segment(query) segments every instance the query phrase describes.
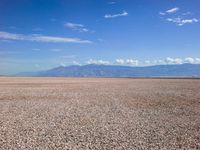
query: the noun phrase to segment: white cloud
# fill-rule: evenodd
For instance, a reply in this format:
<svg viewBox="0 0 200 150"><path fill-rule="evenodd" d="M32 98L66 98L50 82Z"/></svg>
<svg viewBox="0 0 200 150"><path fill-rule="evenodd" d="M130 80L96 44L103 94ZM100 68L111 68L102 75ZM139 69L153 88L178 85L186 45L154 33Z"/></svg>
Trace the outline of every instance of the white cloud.
<svg viewBox="0 0 200 150"><path fill-rule="evenodd" d="M191 63L191 64L195 63L195 59L190 57L186 57L188 58L185 58L185 63Z"/></svg>
<svg viewBox="0 0 200 150"><path fill-rule="evenodd" d="M200 58L195 58L195 62L196 64L200 64Z"/></svg>
<svg viewBox="0 0 200 150"><path fill-rule="evenodd" d="M186 24L191 24L199 22L199 20L195 18L189 19L183 19L179 17L177 18L167 18L167 21L174 23L179 26L182 26Z"/></svg>
<svg viewBox="0 0 200 150"><path fill-rule="evenodd" d="M163 61L167 64L182 64L183 62L183 60L179 58L175 58L175 59L168 57Z"/></svg>
<svg viewBox="0 0 200 150"><path fill-rule="evenodd" d="M195 18L191 19L185 19L181 20L182 25L183 25L187 23L197 23L199 20Z"/></svg>
<svg viewBox="0 0 200 150"><path fill-rule="evenodd" d="M123 17L128 16L128 12L124 11L122 13L116 14L110 15L112 14L107 14L103 17L107 19L110 18Z"/></svg>
<svg viewBox="0 0 200 150"><path fill-rule="evenodd" d="M0 37L1 39L10 40L24 40L24 36L20 34L16 34L5 32L0 32Z"/></svg>
<svg viewBox="0 0 200 150"><path fill-rule="evenodd" d="M109 61L101 60L95 60L91 59L87 61L87 64L92 64L105 65L109 65L111 63Z"/></svg>
<svg viewBox="0 0 200 150"><path fill-rule="evenodd" d="M139 63L139 61L138 60L128 59L126 60L126 64L131 65L137 66Z"/></svg>
<svg viewBox="0 0 200 150"><path fill-rule="evenodd" d="M165 13L161 12L158 13L161 15L165 15Z"/></svg>
<svg viewBox="0 0 200 150"><path fill-rule="evenodd" d="M116 59L116 63L122 65L126 62L122 59Z"/></svg>
<svg viewBox="0 0 200 150"><path fill-rule="evenodd" d="M65 23L65 26L73 29L80 28L84 27L84 25L80 24L70 23L72 22L69 22Z"/></svg>
<svg viewBox="0 0 200 150"><path fill-rule="evenodd" d="M79 24L68 22L64 24L64 26L73 30L75 30L81 32L87 32L90 31L86 28L85 27L83 24Z"/></svg>
<svg viewBox="0 0 200 150"><path fill-rule="evenodd" d="M189 18L185 19L187 16L192 14L191 12L188 12L180 14L182 16L178 17L173 17L167 18L165 19L169 22L171 22L177 25L178 26L182 26L186 24L191 24L199 22L199 19L195 18ZM173 7L175 8L172 8L168 10L166 10L165 12L161 12L158 14L165 16L163 15L171 14L175 13L180 10L178 7Z"/></svg>
<svg viewBox="0 0 200 150"><path fill-rule="evenodd" d="M145 65L150 65L151 63L151 61L149 60L145 60L144 64L145 62Z"/></svg>
<svg viewBox="0 0 200 150"><path fill-rule="evenodd" d="M175 8L172 8L168 10L166 10L165 12L161 12L158 14L163 15L175 13L180 10L178 7L173 7Z"/></svg>
<svg viewBox="0 0 200 150"><path fill-rule="evenodd" d="M103 65L114 65L131 66L145 66L162 65L178 65L187 63L192 64L200 64L200 58L187 57L185 58L178 58L166 57L168 58L153 60L146 60L140 61L136 59L117 59L113 61L110 61L99 59L100 60L90 59L84 63L81 63L77 61L72 61L71 64L76 65L90 64ZM63 62L62 65L62 66L66 66Z"/></svg>
<svg viewBox="0 0 200 150"><path fill-rule="evenodd" d="M122 59L116 59L115 62L116 64L125 65L137 66L139 63L139 61L134 59L124 59L126 60Z"/></svg>
<svg viewBox="0 0 200 150"><path fill-rule="evenodd" d="M186 63L195 64L200 64L200 58L194 58L190 57L182 58L174 58L168 57L164 59L155 60L151 61L144 61L144 65L159 65L164 64L162 65L167 64L182 64Z"/></svg>
<svg viewBox="0 0 200 150"><path fill-rule="evenodd" d="M172 14L170 13L175 13L180 10L178 7L173 7L175 8L172 8L168 10L166 10L166 13Z"/></svg>
<svg viewBox="0 0 200 150"><path fill-rule="evenodd" d="M92 41L79 39L80 38L67 38L63 37L49 36L35 34L29 35L17 34L6 32L1 32L0 30L0 39L9 40L27 41L43 42L56 43L92 43Z"/></svg>
<svg viewBox="0 0 200 150"><path fill-rule="evenodd" d="M36 35L37 36L32 36L28 39L30 39L30 41L45 42L60 43L91 43L91 41L86 40L82 40L78 38L72 38L56 37L50 36Z"/></svg>

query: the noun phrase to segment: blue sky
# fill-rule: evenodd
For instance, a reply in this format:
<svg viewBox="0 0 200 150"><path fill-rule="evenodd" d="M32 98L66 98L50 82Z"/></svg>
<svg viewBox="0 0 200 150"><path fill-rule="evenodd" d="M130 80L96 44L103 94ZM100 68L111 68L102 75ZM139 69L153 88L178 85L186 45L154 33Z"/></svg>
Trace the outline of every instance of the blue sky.
<svg viewBox="0 0 200 150"><path fill-rule="evenodd" d="M18 0L0 0L0 74L11 74L19 72L43 70L59 66L92 64L90 63L101 64L141 66L163 64L200 63L200 1L198 0L111 0Z"/></svg>

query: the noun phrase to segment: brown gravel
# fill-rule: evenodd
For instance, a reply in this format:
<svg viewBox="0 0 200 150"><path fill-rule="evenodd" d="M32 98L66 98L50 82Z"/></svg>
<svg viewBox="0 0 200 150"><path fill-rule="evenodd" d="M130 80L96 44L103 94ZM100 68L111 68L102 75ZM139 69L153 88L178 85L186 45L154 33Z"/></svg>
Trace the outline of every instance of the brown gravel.
<svg viewBox="0 0 200 150"><path fill-rule="evenodd" d="M28 149L76 149L109 149L125 150L140 149L161 149L165 150L174 149L200 149L200 80L196 79L134 79L88 78L18 78L0 77L0 149L3 150L11 149L15 150Z"/></svg>

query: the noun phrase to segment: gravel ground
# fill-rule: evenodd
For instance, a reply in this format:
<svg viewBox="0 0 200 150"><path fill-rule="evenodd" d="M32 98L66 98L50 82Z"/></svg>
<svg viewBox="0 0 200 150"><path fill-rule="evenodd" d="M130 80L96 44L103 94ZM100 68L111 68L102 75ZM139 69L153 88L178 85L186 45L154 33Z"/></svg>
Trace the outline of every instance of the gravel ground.
<svg viewBox="0 0 200 150"><path fill-rule="evenodd" d="M0 77L0 149L3 150L11 149L15 150L28 149L75 149L73 150L90 149L95 150L102 149L106 149L110 150L115 149L119 150L146 149L161 149L165 150L174 149L200 149L200 80L196 79L128 79L94 78L18 78Z"/></svg>

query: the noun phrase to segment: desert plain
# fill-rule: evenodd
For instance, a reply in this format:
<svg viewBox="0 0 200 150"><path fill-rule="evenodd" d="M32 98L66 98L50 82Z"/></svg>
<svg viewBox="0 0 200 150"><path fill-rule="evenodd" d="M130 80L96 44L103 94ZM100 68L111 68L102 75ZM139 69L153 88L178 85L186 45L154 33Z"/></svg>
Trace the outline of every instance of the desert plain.
<svg viewBox="0 0 200 150"><path fill-rule="evenodd" d="M83 150L87 149L96 150L137 150L150 149L154 150L159 149L165 150L182 149L200 149L200 79L142 79L120 78L43 78L21 77L0 77L0 150L6 150L11 149L15 150L50 149L64 149Z"/></svg>

